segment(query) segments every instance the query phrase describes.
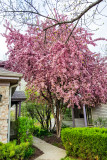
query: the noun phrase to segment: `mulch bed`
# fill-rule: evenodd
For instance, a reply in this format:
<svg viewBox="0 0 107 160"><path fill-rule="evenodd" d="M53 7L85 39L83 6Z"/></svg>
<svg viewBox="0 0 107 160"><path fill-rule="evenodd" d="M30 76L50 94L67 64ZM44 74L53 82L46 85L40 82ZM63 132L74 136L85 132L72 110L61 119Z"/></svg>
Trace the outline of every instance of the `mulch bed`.
<svg viewBox="0 0 107 160"><path fill-rule="evenodd" d="M29 160L36 160L34 159L42 155L43 154L45 154L43 152L34 146L33 147L35 150L34 154L31 156Z"/></svg>
<svg viewBox="0 0 107 160"><path fill-rule="evenodd" d="M53 135L45 136L41 139L45 141L46 141L46 142L51 144L60 148L65 149L62 143L61 138L58 138L54 133Z"/></svg>

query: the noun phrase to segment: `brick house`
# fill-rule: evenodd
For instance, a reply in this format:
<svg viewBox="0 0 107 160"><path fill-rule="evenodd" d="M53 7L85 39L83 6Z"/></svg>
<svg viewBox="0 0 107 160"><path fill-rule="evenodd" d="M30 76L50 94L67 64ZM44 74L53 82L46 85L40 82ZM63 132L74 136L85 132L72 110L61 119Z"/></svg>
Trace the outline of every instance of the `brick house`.
<svg viewBox="0 0 107 160"><path fill-rule="evenodd" d="M5 69L4 66L5 65L4 62L0 62L0 142L6 143L10 141L10 114L11 102L11 98L14 93L16 88L22 77L22 74L15 72L10 71Z"/></svg>

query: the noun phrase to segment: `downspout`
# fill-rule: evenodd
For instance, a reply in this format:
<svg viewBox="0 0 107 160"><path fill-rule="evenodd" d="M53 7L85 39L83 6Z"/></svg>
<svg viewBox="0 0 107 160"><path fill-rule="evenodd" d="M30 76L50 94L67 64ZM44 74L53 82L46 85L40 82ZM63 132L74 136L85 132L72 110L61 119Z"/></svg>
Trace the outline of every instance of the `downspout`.
<svg viewBox="0 0 107 160"><path fill-rule="evenodd" d="M10 85L9 94L9 105L8 118L8 135L7 142L11 141L10 140L10 116L11 102L11 98L12 94L11 96L12 92L12 88L19 86L17 85L19 84L11 86Z"/></svg>

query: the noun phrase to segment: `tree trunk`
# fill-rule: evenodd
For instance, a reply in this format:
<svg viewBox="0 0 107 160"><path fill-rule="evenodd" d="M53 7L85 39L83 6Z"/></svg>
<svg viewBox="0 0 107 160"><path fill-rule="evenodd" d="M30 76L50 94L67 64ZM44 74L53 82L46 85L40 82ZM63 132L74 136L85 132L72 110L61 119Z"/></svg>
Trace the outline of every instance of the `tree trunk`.
<svg viewBox="0 0 107 160"><path fill-rule="evenodd" d="M62 119L62 107L59 100L57 100L56 105L56 116L54 117L55 119L56 125L56 129L57 137L60 137L61 133Z"/></svg>
<svg viewBox="0 0 107 160"><path fill-rule="evenodd" d="M52 128L51 119L50 117L50 123L49 127L50 126L49 128L50 132Z"/></svg>
<svg viewBox="0 0 107 160"><path fill-rule="evenodd" d="M57 117L56 122L56 129L57 137L60 137L61 133L61 127L62 123Z"/></svg>
<svg viewBox="0 0 107 160"><path fill-rule="evenodd" d="M64 106L63 101L64 100L59 100L56 98L55 102L50 104L50 107L55 120L56 128L57 137L60 137L61 133L61 129L63 116L63 110L62 112L63 107L65 107L67 106ZM55 112L55 108L56 106L56 110Z"/></svg>

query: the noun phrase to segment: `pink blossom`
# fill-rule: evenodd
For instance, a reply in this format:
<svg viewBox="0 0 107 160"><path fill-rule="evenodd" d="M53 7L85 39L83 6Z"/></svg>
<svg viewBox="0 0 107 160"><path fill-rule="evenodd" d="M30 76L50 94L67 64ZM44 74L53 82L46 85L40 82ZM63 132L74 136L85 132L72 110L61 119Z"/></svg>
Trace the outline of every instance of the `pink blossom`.
<svg viewBox="0 0 107 160"><path fill-rule="evenodd" d="M29 27L25 34L21 34L20 32L6 24L6 27L9 33L4 34L8 48L8 52L9 58L6 64L6 68L10 68L11 70L23 73L24 79L28 82L28 86L34 93L37 92L41 93L41 96L43 91L48 98L51 92L52 99L56 97L59 99L63 98L64 102L69 102L68 107L76 103L79 107L79 103L83 104L83 103L94 106L99 103L107 103L107 61L103 58L101 59L98 54L91 52L88 47L88 44L95 45L95 40L92 39L92 34L87 32L84 28L80 27L75 28L74 35L75 39L71 36L69 41L66 45L65 42L73 28L73 25L64 24L60 27L53 27L47 30L46 35L46 42L44 43L45 34L43 29L50 25L56 23L51 20L47 20L41 23L38 18L37 24L41 24L41 27ZM31 99L34 98L40 98L40 94L36 95L32 93ZM60 20L68 17L58 16L62 18L56 18ZM96 39L101 41L102 39Z"/></svg>

